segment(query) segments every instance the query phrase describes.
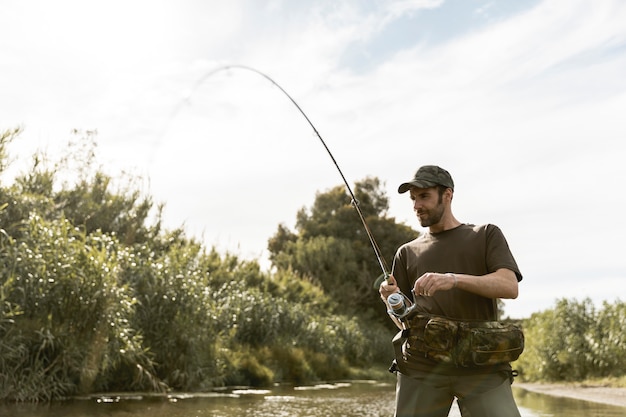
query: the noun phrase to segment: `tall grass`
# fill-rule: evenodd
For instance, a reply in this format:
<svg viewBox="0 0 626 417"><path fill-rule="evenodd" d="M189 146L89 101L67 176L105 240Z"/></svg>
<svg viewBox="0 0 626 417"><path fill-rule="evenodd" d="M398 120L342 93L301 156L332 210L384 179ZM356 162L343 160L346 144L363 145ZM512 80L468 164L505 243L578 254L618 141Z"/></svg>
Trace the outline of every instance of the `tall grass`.
<svg viewBox="0 0 626 417"><path fill-rule="evenodd" d="M289 282L261 272L257 264L230 256L221 257L213 251L206 253L198 243L177 237L161 254L148 244L124 247L113 237L99 233L85 234L65 220L49 221L33 215L24 225L19 241L3 234L0 256L2 264L2 315L0 319L0 399L23 401L52 400L76 394L107 390L176 390L199 391L226 384L245 384L262 385L283 381L301 382L349 377L351 367L365 365L382 356L371 339L389 340L390 336L383 328L379 334L366 334L365 327L354 318L330 314L318 308L331 302L306 282L294 286L299 277L291 276Z"/></svg>
<svg viewBox="0 0 626 417"><path fill-rule="evenodd" d="M81 392L88 392L106 386L112 374L125 364L133 364L132 386L139 388L153 387L152 362L144 350L140 335L129 325L136 301L124 286L118 285L115 258L111 256L115 240L100 234L85 235L64 220L49 222L33 214L24 224L20 241L4 236L0 250L2 293L0 372L4 377L0 383L0 398L13 398L23 401L56 398Z"/></svg>

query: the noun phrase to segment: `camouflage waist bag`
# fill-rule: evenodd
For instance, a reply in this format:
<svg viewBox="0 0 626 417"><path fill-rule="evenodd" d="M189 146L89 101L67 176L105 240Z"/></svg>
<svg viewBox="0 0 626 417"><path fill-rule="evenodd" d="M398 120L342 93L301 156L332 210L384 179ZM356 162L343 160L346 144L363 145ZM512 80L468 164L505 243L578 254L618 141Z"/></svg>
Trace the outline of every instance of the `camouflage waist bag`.
<svg viewBox="0 0 626 417"><path fill-rule="evenodd" d="M435 316L433 317L418 315L410 319L410 325L405 347L410 354L422 355L435 361L457 366L465 367L486 366L515 361L521 354L524 348L524 335L521 327L515 324L492 321L463 322Z"/></svg>

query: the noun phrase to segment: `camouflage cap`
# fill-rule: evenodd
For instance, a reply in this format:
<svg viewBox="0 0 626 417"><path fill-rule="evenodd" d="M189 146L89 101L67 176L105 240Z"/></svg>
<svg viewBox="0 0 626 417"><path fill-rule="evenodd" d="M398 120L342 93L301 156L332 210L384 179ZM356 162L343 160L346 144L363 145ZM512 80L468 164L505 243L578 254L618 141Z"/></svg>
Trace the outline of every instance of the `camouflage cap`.
<svg viewBox="0 0 626 417"><path fill-rule="evenodd" d="M454 183L449 172L444 169L434 165L426 165L419 168L415 174L413 179L400 185L397 191L402 194L409 190L412 186L420 188L428 188L440 185L454 190Z"/></svg>

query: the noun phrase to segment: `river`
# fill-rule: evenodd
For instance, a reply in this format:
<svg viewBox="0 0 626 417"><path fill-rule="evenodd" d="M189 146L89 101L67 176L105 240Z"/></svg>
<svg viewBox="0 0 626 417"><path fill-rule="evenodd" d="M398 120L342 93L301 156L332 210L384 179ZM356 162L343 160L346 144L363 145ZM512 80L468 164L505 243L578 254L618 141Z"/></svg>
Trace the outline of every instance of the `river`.
<svg viewBox="0 0 626 417"><path fill-rule="evenodd" d="M351 381L351 382L294 387L290 386L278 386L268 390L246 389L231 389L202 394L180 394L161 396L147 394L127 395L110 394L76 399L48 404L22 404L0 405L0 416L5 417L191 417L330 417L388 417L393 415L394 403L394 385L390 383L380 383L369 381ZM530 392L514 386L514 393L523 417L622 417L626 415L626 408L556 397ZM460 417L458 407L454 403L449 417Z"/></svg>

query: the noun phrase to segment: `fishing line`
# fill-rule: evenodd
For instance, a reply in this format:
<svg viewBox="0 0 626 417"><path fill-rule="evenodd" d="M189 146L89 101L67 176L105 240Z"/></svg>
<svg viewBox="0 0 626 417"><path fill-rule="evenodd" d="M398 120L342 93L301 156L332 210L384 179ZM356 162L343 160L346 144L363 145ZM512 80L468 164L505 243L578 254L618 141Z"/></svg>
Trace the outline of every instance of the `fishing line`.
<svg viewBox="0 0 626 417"><path fill-rule="evenodd" d="M337 162L329 148L317 129L309 118L299 105L289 93L273 79L264 73L252 67L241 65L225 65L217 68L209 72L199 79L194 85L191 90L192 94L196 90L209 78L219 72L234 69L238 69L250 71L259 75L269 81L281 91L292 103L306 120L322 144L339 173L351 198L351 203L356 210L367 235L381 269L383 273L382 278L387 279L390 274L386 263L382 255L378 245L371 231L359 206L359 204L350 186ZM188 100L183 100L179 105L175 107L170 117L170 121L181 110Z"/></svg>

